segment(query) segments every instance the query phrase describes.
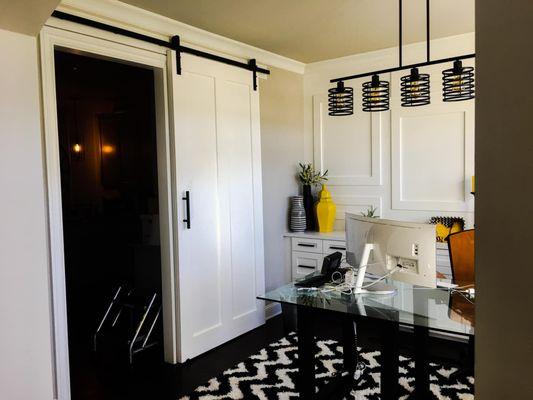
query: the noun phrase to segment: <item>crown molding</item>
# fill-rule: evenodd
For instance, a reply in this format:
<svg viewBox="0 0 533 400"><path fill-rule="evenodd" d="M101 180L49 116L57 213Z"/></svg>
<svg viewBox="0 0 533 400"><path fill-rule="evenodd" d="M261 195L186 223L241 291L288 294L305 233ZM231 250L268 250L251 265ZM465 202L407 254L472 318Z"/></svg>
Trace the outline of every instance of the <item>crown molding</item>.
<svg viewBox="0 0 533 400"><path fill-rule="evenodd" d="M171 36L179 35L183 43L195 47L199 47L221 53L227 56L235 57L244 60L255 58L259 64L279 68L300 74L304 73L305 67L304 63L216 34L198 28L116 0L62 0L57 10L96 20L130 30L168 40Z"/></svg>

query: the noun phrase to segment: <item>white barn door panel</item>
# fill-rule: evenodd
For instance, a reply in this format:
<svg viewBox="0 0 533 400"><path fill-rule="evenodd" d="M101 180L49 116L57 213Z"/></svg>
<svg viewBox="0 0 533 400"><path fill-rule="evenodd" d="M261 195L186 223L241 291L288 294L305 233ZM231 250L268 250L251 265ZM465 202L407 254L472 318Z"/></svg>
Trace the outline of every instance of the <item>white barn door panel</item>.
<svg viewBox="0 0 533 400"><path fill-rule="evenodd" d="M263 303L256 300L257 293L264 291L264 279L262 246L255 246L256 240L262 241L262 234L256 235L256 230L262 226L262 209L254 202L261 199L260 185L254 185L254 175L259 178L260 170L259 133L258 124L253 121L259 121L259 108L257 92L252 91L250 85L250 73L244 72L245 83L222 80L217 80L217 125L219 149L219 169L224 192L220 202L223 206L224 248L227 253L226 259L229 264L224 269L226 281L232 285L227 289L231 294L231 307L227 308L235 336L256 327L264 321Z"/></svg>
<svg viewBox="0 0 533 400"><path fill-rule="evenodd" d="M196 356L264 323L264 307L261 301L256 300L256 296L264 291L264 272L262 228L262 196L261 191L258 93L252 90L251 72L182 54L182 75L175 74L174 57L169 57L173 72L169 79L172 84L172 97L177 196L178 298L180 316L178 329L179 355L180 362ZM182 199L188 190L190 198L190 229L183 220L188 218L186 201Z"/></svg>

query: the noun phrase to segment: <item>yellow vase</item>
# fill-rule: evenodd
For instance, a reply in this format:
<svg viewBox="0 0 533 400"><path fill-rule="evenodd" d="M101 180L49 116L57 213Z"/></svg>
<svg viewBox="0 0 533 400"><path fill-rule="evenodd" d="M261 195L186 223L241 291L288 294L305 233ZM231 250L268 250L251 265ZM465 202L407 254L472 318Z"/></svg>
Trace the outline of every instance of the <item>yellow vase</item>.
<svg viewBox="0 0 533 400"><path fill-rule="evenodd" d="M332 201L330 192L327 189L326 185L322 185L322 189L319 194L319 200L316 204L316 212L318 223L319 228L319 232L332 232L333 230L336 214L336 206Z"/></svg>

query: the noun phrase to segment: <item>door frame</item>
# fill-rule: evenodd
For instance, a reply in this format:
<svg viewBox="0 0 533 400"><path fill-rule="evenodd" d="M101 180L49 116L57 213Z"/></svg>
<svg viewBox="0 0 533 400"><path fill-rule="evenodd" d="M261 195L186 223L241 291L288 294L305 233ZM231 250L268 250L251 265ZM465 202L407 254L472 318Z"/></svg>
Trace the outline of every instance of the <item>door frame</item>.
<svg viewBox="0 0 533 400"><path fill-rule="evenodd" d="M177 337L179 320L177 272L178 261L177 254L174 250L177 239L174 222L176 214L175 180L174 133L170 123L167 58L168 51L158 46L71 23L60 22L50 19L40 33L41 76L43 113L45 174L47 199L51 309L53 348L53 365L55 385L55 398L59 400L70 400L70 382L64 254L61 190L54 53L56 49L137 66L153 69L154 73L157 138L157 151L161 252L162 294L164 333L164 346L165 362L177 363L179 350Z"/></svg>

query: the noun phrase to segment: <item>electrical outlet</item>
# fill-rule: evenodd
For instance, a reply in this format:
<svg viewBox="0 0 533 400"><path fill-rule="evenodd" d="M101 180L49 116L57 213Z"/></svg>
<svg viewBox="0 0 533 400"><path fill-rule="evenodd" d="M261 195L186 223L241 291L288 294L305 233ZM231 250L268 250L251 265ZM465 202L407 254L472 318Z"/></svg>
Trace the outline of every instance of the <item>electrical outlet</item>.
<svg viewBox="0 0 533 400"><path fill-rule="evenodd" d="M418 274L418 260L414 259L395 256L387 255L386 258L386 266L389 271L393 269L400 264L403 268L400 270L413 272Z"/></svg>
<svg viewBox="0 0 533 400"><path fill-rule="evenodd" d="M406 270L416 273L418 272L418 261L416 260L409 259L403 258L399 258L399 260L398 264L402 265L403 269Z"/></svg>

